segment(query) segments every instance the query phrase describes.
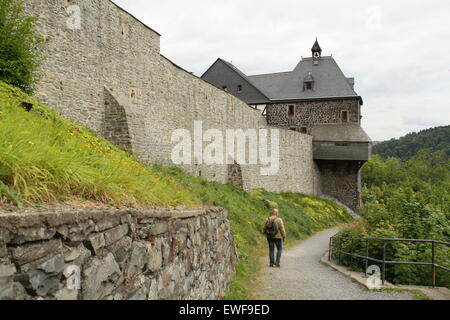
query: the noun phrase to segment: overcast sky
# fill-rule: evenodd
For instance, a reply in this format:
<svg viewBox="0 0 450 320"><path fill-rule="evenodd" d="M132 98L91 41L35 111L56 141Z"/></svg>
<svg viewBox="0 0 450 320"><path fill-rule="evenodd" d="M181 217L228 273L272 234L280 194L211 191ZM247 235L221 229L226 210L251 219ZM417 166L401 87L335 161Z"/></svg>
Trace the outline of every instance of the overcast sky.
<svg viewBox="0 0 450 320"><path fill-rule="evenodd" d="M291 71L302 57L311 55L311 48L317 35L324 55L333 55L346 77L356 77L355 91L364 98L363 115L363 126L373 140L384 140L431 127L450 124L450 0L415 0L341 1L276 0L113 0L118 4L161 34L161 53L177 64L199 76L219 57L231 62L248 75L274 72Z"/></svg>

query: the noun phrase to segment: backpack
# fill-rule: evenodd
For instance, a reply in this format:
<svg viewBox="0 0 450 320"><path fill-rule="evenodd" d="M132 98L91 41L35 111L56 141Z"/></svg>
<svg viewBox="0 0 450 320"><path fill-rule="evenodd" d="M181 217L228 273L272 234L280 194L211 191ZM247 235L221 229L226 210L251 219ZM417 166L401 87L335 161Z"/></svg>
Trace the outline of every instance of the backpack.
<svg viewBox="0 0 450 320"><path fill-rule="evenodd" d="M266 223L264 228L264 232L268 238L272 239L278 232L278 230L277 226L275 222L276 219L271 219L273 220L268 219Z"/></svg>

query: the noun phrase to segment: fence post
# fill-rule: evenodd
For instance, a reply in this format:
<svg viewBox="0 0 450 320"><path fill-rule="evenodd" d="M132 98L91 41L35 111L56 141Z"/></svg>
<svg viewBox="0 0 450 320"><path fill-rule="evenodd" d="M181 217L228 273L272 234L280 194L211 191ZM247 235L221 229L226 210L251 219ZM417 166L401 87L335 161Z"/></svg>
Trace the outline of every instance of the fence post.
<svg viewBox="0 0 450 320"><path fill-rule="evenodd" d="M332 250L333 238L334 237L330 237L329 244L328 260L328 261L332 261L331 260L332 253L331 255Z"/></svg>
<svg viewBox="0 0 450 320"><path fill-rule="evenodd" d="M366 239L366 243L365 254L366 258L365 261L365 276L367 277L368 261L369 245L369 239Z"/></svg>
<svg viewBox="0 0 450 320"><path fill-rule="evenodd" d="M384 239L383 244L383 254L382 273L383 271L382 278L382 283L384 286L385 282L386 266L386 262L385 264L386 258L386 249L387 243Z"/></svg>
<svg viewBox="0 0 450 320"><path fill-rule="evenodd" d="M436 285L436 273L435 256L435 241L433 241L432 244L432 287L434 288Z"/></svg>
<svg viewBox="0 0 450 320"><path fill-rule="evenodd" d="M341 255L342 251L342 240L343 240L341 236L339 239L339 251L338 262L340 266L342 263L342 258L341 260L342 253Z"/></svg>
<svg viewBox="0 0 450 320"><path fill-rule="evenodd" d="M352 265L353 261L354 245L354 238L351 238L351 250L350 254L351 252L350 261L350 268Z"/></svg>

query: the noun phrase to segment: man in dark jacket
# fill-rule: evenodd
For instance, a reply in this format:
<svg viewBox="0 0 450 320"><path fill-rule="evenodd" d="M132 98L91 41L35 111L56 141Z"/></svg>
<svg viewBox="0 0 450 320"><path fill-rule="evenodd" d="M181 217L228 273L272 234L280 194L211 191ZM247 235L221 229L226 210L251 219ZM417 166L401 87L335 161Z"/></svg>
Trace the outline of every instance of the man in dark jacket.
<svg viewBox="0 0 450 320"><path fill-rule="evenodd" d="M265 232L267 236L269 247L269 251L270 265L271 267L275 266L280 267L280 263L282 251L282 242L286 240L286 234L283 221L282 219L278 217L279 213L278 209L274 209L272 212L272 216L267 219L265 226ZM268 234L267 230L270 229L272 224L276 227L276 232L272 235ZM274 257L275 245L277 248L277 254L276 263Z"/></svg>

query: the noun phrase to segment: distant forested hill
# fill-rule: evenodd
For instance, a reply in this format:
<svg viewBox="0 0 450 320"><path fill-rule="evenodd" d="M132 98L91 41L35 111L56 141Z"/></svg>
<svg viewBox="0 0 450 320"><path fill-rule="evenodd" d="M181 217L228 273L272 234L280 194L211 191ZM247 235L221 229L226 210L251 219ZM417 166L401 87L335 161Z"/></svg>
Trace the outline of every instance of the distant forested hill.
<svg viewBox="0 0 450 320"><path fill-rule="evenodd" d="M446 126L433 128L421 131L417 133L411 133L398 139L393 139L377 144L373 146L373 153L379 155L385 159L389 157L396 157L404 160L408 160L415 156L420 150L427 149L431 149L432 152L439 151L443 151L450 157L450 126Z"/></svg>

